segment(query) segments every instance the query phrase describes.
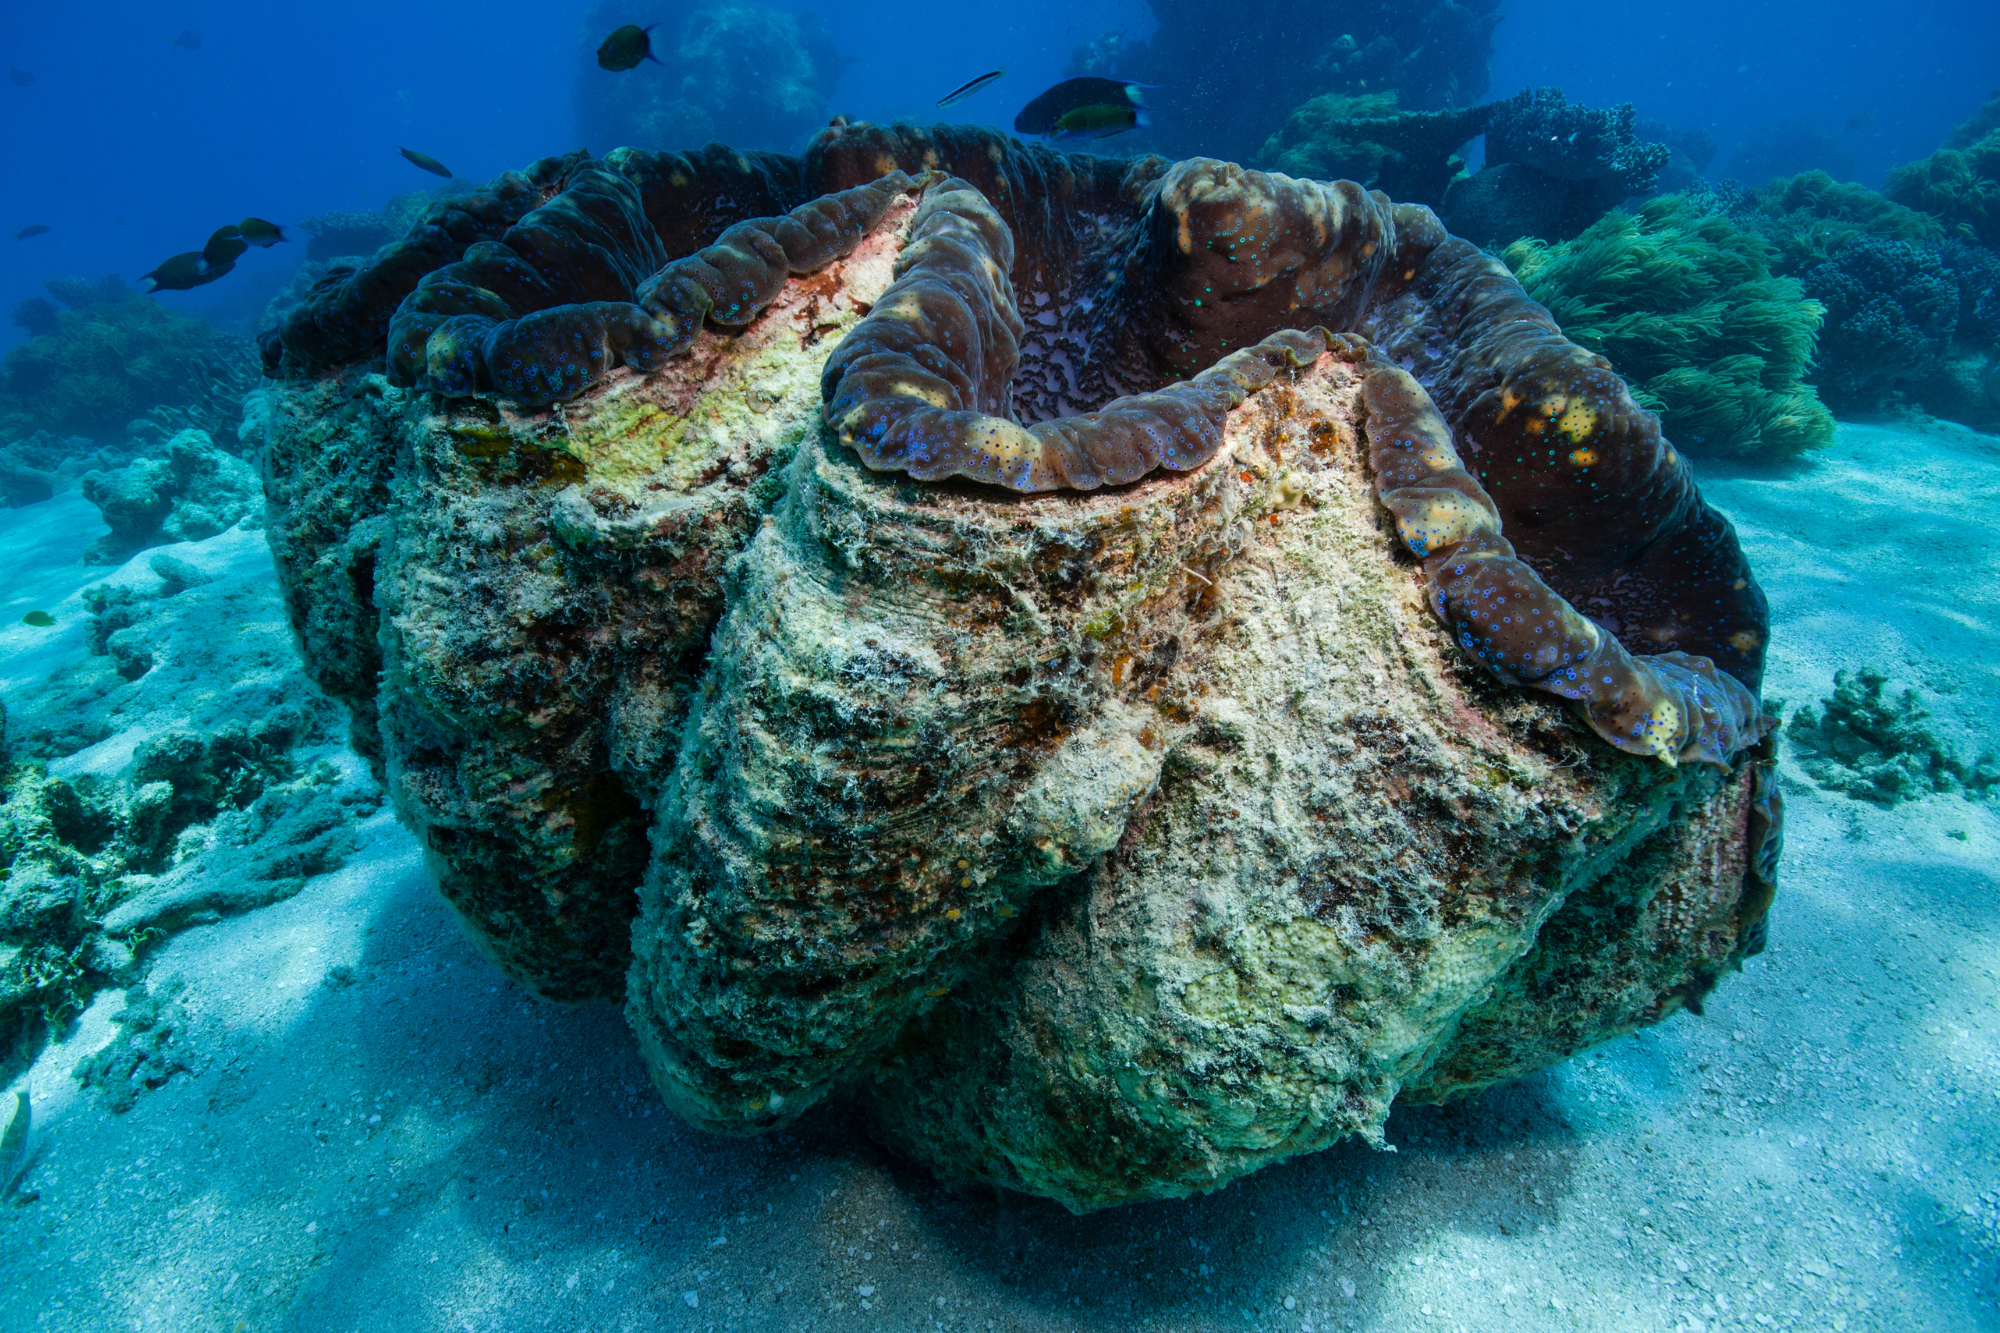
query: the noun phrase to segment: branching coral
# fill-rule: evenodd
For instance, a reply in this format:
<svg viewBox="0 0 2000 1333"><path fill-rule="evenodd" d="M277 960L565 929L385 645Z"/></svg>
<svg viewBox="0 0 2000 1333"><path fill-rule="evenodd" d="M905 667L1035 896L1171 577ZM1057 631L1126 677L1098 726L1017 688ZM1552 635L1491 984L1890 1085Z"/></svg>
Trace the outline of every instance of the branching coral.
<svg viewBox="0 0 2000 1333"><path fill-rule="evenodd" d="M1608 357L1630 377L1639 400L1660 413L1664 431L1693 453L1788 458L1832 442L1833 418L1803 377L1812 358L1825 310L1803 296L1798 282L1770 274L1763 243L1725 217L1702 213L1683 196L1668 196L1602 219L1573 241L1552 246L1536 241L1516 242L1503 255L1530 295L1547 307L1570 337Z"/></svg>
<svg viewBox="0 0 2000 1333"><path fill-rule="evenodd" d="M1828 403L1844 411L1880 411L1897 389L1920 383L1938 374L1956 333L1961 297L1957 281L1934 248L1862 235L1850 241L1827 260L1806 269L1800 276L1806 293L1826 307L1827 321L1817 382Z"/></svg>

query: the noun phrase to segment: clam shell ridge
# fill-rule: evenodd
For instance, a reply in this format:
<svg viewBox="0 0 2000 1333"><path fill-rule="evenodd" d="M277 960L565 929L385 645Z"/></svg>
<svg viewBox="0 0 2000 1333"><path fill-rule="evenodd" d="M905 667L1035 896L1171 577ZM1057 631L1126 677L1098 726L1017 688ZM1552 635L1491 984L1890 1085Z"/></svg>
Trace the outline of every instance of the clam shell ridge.
<svg viewBox="0 0 2000 1333"><path fill-rule="evenodd" d="M1559 592L1573 570L1517 530L1484 444L1530 420L1592 445L1680 542L1688 578L1748 572L1643 414L1623 420L1597 365L1548 341L1514 371L1456 352L1501 318L1536 326L1428 217L1350 185L1312 186L1212 162L1101 164L948 130L843 126L824 135L802 163L612 154L637 191L569 164L599 225L663 228L673 191L724 199L710 177L821 194L884 182L831 251L794 263L779 222L722 211L667 247L710 304L659 358L601 357L544 413L405 357L403 378L348 365L266 391L270 535L295 625L471 932L510 974L553 999L621 995L657 1086L681 1115L728 1132L772 1128L833 1095L861 1099L886 1136L949 1175L991 1180L1085 1208L1213 1188L1266 1162L1379 1126L1395 1097L1443 1098L1524 1072L1693 1002L1758 944L1775 874L1779 806L1751 688L1692 654L1627 652L1658 607L1584 615ZM688 261L736 227L754 302L732 314ZM1607 745L1521 685L1566 698Z"/></svg>

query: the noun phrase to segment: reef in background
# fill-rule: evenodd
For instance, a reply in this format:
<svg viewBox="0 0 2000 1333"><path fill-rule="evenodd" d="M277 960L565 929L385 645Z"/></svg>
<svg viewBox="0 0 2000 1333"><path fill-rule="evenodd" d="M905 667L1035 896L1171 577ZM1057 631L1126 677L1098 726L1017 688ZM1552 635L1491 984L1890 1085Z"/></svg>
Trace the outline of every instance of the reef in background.
<svg viewBox="0 0 2000 1333"><path fill-rule="evenodd" d="M697 146L719 138L742 148L795 150L828 119L828 101L845 63L830 33L812 16L757 4L705 3L674 12L652 35L652 51L659 64L644 62L631 71L613 74L597 67L594 51L604 34L630 19L627 9L605 0L584 15L574 102L579 139L601 152L622 144L665 149Z"/></svg>
<svg viewBox="0 0 2000 1333"><path fill-rule="evenodd" d="M51 279L44 283L54 300L34 296L18 304L11 318L31 336L9 350L0 368L0 440L11 440L37 432L100 438L121 434L130 422L150 412L167 412L176 425L196 425L233 443L242 394L256 381L256 355L246 342L224 336L206 321L181 315L136 292L115 275L95 283L73 278Z"/></svg>
<svg viewBox="0 0 2000 1333"><path fill-rule="evenodd" d="M1804 296L1799 281L1770 274L1764 245L1757 236L1681 194L1648 201L1634 213L1615 212L1595 223L1575 240L1553 245L1524 239L1502 254L1531 296L1548 308L1571 338L1608 357L1631 380L1636 398L1661 414L1663 430L1681 447L1696 455L1788 458L1832 442L1834 418L1804 379L1826 310Z"/></svg>
<svg viewBox="0 0 2000 1333"><path fill-rule="evenodd" d="M1159 24L1148 41L1134 41L1117 32L1077 48L1065 73L1114 77L1153 84L1146 97L1159 112L1154 130L1133 137L1134 146L1178 157L1200 155L1250 162L1281 123L1284 111L1322 94L1349 97L1395 92L1406 110L1471 106L1488 90L1493 31L1501 19L1499 0L1448 0L1269 3L1221 6L1188 0L1159 0L1151 6Z"/></svg>

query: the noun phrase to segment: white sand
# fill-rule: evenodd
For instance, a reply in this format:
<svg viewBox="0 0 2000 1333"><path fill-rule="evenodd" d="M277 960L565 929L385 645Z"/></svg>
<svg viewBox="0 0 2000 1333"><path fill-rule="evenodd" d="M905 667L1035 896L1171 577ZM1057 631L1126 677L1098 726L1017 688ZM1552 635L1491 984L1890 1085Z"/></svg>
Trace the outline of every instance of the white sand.
<svg viewBox="0 0 2000 1333"><path fill-rule="evenodd" d="M1707 1010L1450 1109L1398 1111L1391 1155L1351 1145L1272 1169L1211 1198L1078 1218L1023 1198L949 1191L873 1149L852 1117L833 1111L776 1140L716 1140L678 1126L657 1107L615 1008L556 1009L527 999L473 952L424 878L414 843L383 813L367 823L362 853L291 900L184 934L159 954L150 979L185 978L187 1026L174 1040L192 1069L113 1117L65 1071L112 1034L110 994L30 1074L43 1146L24 1182L36 1201L0 1209L0 1329L1187 1329L1990 1329L2000 1325L1999 823L1991 804L1933 797L1889 811L1819 792L1788 762L1789 843L1768 951L1722 985ZM1924 692L1965 756L1993 744L2000 672L2000 441L1959 432L1849 427L1816 466L1791 477L1711 477L1707 493L1735 517L1773 601L1777 630L1769 692L1799 705L1826 695L1836 666L1880 665ZM64 561L94 534L70 499L0 514L0 550L19 602L54 609L89 573ZM15 690L26 671L21 634L0 628L0 681Z"/></svg>

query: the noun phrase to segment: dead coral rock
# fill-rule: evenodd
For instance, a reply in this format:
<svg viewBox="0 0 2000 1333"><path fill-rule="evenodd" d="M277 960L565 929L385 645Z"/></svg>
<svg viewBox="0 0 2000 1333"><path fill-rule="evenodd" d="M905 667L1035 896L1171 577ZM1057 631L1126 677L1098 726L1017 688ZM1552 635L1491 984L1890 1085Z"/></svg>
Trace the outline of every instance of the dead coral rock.
<svg viewBox="0 0 2000 1333"><path fill-rule="evenodd" d="M218 449L205 431L190 429L177 434L165 444L163 456L141 458L125 468L87 473L81 480L82 495L97 507L111 532L91 545L84 554L87 563L117 563L136 550L164 541L199 541L224 531L257 509L259 486L250 465Z"/></svg>
<svg viewBox="0 0 2000 1333"><path fill-rule="evenodd" d="M1957 792L1973 798L2000 786L2000 759L1988 751L1968 766L1927 724L1933 715L1908 688L1896 699L1885 695L1889 674L1877 668L1862 668L1859 672L1837 671L1834 690L1817 711L1806 706L1794 713L1786 732L1803 751L1799 762L1820 786L1885 806L1926 795Z"/></svg>

